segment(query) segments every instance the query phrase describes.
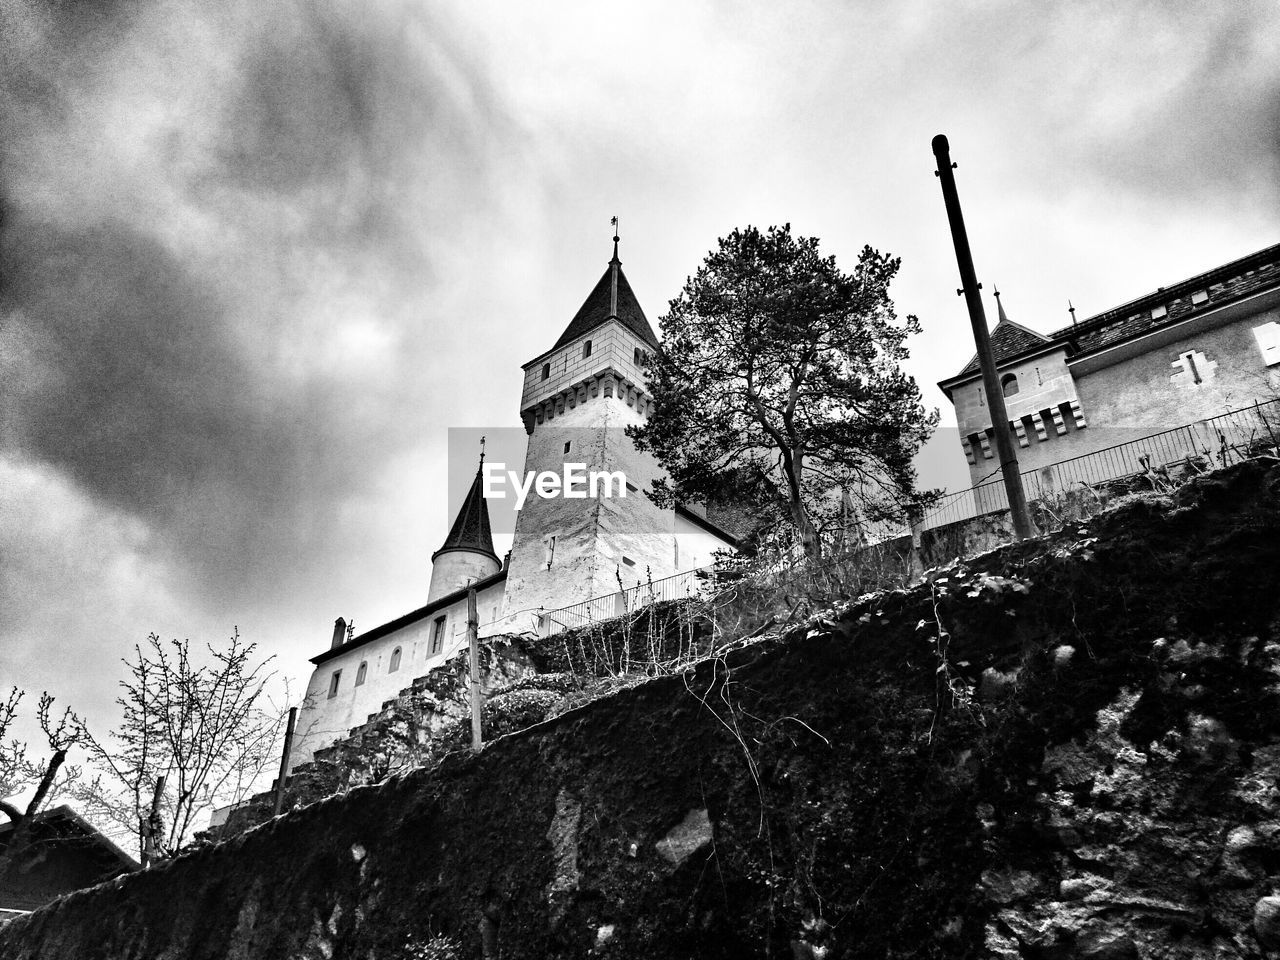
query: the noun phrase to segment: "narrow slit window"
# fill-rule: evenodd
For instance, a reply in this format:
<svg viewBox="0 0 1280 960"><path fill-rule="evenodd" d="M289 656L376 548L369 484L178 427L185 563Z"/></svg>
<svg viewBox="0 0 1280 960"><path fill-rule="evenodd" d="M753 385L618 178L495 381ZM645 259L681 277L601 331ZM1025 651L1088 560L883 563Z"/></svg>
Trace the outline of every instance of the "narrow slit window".
<svg viewBox="0 0 1280 960"><path fill-rule="evenodd" d="M544 381L549 379L550 373L550 362L543 364L541 379Z"/></svg>
<svg viewBox="0 0 1280 960"><path fill-rule="evenodd" d="M398 671L401 663L402 653L402 647L396 647L392 653L388 672L391 673Z"/></svg>
<svg viewBox="0 0 1280 960"><path fill-rule="evenodd" d="M332 699L337 695L340 685L341 670L339 670L334 672L331 676L328 693L328 698Z"/></svg>
<svg viewBox="0 0 1280 960"><path fill-rule="evenodd" d="M441 616L434 621L430 651L431 655L438 654L443 648L444 644L447 620L447 616Z"/></svg>
<svg viewBox="0 0 1280 960"><path fill-rule="evenodd" d="M582 357L585 359L590 357L592 353L592 340L586 340L583 347Z"/></svg>

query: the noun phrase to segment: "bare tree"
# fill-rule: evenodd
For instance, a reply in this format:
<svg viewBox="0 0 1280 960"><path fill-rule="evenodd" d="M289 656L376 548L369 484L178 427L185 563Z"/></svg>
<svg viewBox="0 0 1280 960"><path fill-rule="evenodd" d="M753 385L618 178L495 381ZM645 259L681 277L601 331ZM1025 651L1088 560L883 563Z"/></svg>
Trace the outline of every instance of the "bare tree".
<svg viewBox="0 0 1280 960"><path fill-rule="evenodd" d="M134 659L124 661L130 677L121 683L122 720L105 740L89 739L89 752L99 775L78 792L79 799L91 815L135 836L144 865L174 853L189 839L200 817L216 808L247 799L273 767L281 734L282 711L275 708L265 691L275 674L267 669L272 658L255 659L256 644L243 642L237 630L224 647L208 646L206 663L195 663L188 640L163 642L153 633L144 645L136 646Z"/></svg>
<svg viewBox="0 0 1280 960"><path fill-rule="evenodd" d="M81 768L66 763L69 750L86 742L87 732L79 717L68 708L58 715L54 708L55 698L46 692L41 694L37 707L37 720L48 744L49 757L38 760L31 759L26 743L15 738L6 740L25 692L15 686L0 707L0 798L13 798L17 795L32 791L25 805L17 805L9 799L0 799L0 810L12 825L7 844L0 854L0 879L4 878L14 863L30 842L32 825L41 812L58 799L71 793L81 775Z"/></svg>

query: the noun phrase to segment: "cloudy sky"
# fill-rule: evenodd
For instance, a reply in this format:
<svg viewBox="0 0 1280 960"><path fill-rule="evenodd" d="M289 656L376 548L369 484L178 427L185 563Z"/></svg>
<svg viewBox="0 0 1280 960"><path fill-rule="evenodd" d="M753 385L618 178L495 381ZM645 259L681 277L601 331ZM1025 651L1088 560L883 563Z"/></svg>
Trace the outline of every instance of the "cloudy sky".
<svg viewBox="0 0 1280 960"><path fill-rule="evenodd" d="M930 406L948 407L933 382L958 370L972 351L929 143L936 132L949 134L980 280L1001 289L1012 317L1046 332L1066 324L1069 297L1084 316L1280 240L1280 61L1273 55L1280 11L1271 0L1051 2L699 2L589 3L393 0L0 2L0 683L53 691L100 723L110 722L119 659L148 634L217 640L237 626L301 684L339 614L365 629L424 602L431 554L448 528L446 435L449 427L517 428L521 364L550 346L606 265L612 214L621 216L626 274L654 322L716 239L738 225L788 222L849 265L867 243L904 258L895 300L924 323L911 365ZM953 435L924 475L932 483L964 475Z"/></svg>

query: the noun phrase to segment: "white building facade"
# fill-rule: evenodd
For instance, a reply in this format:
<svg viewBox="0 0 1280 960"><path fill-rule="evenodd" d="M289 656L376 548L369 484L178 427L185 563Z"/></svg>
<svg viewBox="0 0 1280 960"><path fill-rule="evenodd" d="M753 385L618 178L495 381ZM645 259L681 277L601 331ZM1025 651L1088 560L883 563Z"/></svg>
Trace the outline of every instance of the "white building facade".
<svg viewBox="0 0 1280 960"><path fill-rule="evenodd" d="M529 495L518 515L511 550L504 563L495 553L480 469L444 543L433 555L432 575L425 606L358 636L348 637L345 622L337 620L329 649L316 656L290 755L290 768L310 760L316 751L342 738L418 678L454 655L466 644L467 590L476 589L480 636L535 632L552 620L547 613L713 563L715 551L734 548L734 539L694 507L661 510L643 493L662 471L651 455L636 450L624 428L644 422L650 401L645 389L644 365L660 344L621 269L616 242L608 268L552 348L525 364L520 414L528 436L524 471L563 473L566 464L583 464L588 472L620 473L624 479L606 495L575 497Z"/></svg>

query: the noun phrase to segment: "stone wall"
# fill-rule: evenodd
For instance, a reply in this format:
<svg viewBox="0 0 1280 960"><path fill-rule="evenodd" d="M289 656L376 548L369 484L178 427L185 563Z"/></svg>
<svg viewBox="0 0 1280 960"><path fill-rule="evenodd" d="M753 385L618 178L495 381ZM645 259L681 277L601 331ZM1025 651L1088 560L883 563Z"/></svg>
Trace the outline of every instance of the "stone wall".
<svg viewBox="0 0 1280 960"><path fill-rule="evenodd" d="M931 573L924 584L843 604L780 635L744 642L684 673L640 684L493 743L485 751L297 810L239 839L69 898L0 928L0 955L12 960L399 959L414 944L434 943L438 955L470 958L649 957L889 957L1129 958L1262 957L1280 942L1280 614L1280 464L1256 461L1190 483L1169 497L1135 500L1060 533Z"/></svg>

